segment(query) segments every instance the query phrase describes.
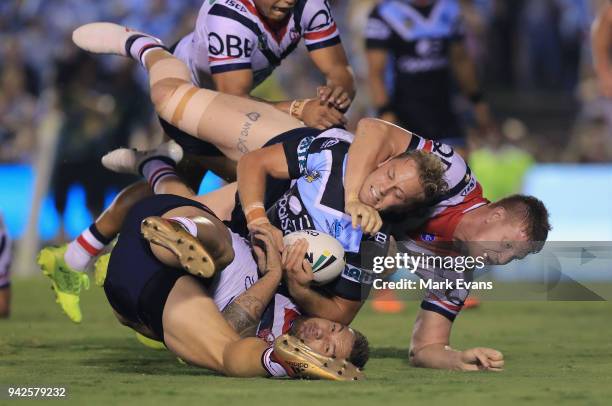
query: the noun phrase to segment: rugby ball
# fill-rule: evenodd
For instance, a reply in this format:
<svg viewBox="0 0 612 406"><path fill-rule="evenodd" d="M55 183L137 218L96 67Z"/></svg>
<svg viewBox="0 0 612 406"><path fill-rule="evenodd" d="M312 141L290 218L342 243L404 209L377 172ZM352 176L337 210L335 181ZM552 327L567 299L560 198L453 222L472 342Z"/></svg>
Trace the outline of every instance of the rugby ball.
<svg viewBox="0 0 612 406"><path fill-rule="evenodd" d="M312 266L314 275L314 282L319 285L327 283L331 281L341 274L345 266L345 262L344 257L345 253L343 248L339 241L333 237L325 233L314 230L303 230L287 234L283 240L285 245L290 245L300 239L305 239L308 243L308 248L306 254L306 258Z"/></svg>

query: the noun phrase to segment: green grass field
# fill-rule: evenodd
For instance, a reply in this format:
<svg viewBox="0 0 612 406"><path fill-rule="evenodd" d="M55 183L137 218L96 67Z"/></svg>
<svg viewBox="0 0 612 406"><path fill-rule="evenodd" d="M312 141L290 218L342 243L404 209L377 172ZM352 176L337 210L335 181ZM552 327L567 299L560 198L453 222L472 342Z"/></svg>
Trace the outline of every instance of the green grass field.
<svg viewBox="0 0 612 406"><path fill-rule="evenodd" d="M504 373L461 373L410 368L406 360L410 332L417 306L417 302L410 302L406 313L397 316L375 315L366 308L354 324L369 336L373 348L371 360L367 368L368 381L356 383L226 378L207 371L179 364L169 352L149 350L136 341L132 332L115 321L101 289L94 288L83 295L84 322L79 326L71 324L52 300L52 293L43 277L29 280L16 280L13 285L13 314L9 321L0 321L0 385L39 386L64 386L68 388L69 403L92 405L138 404L149 405L267 405L283 402L289 405L337 404L364 405L426 405L436 404L477 405L612 404L612 307L611 303L547 302L518 303L512 302L489 302L479 309L467 311L457 319L452 344L458 348L481 345L496 348L504 352L508 364ZM0 404L15 404L9 400L0 396Z"/></svg>

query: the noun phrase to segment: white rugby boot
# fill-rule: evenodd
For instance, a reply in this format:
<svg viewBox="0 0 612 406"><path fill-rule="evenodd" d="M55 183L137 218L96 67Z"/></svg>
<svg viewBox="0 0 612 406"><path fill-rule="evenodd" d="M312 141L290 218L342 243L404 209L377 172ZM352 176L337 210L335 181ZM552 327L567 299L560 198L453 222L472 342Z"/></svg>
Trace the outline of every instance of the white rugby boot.
<svg viewBox="0 0 612 406"><path fill-rule="evenodd" d="M101 160L104 167L114 172L119 173L132 174L139 175L143 164L152 159L160 159L166 161L170 160L173 164L178 164L181 160L183 156L183 149L174 140L163 143L153 150L145 151L139 151L134 149L124 148L119 148L112 151L103 156Z"/></svg>
<svg viewBox="0 0 612 406"><path fill-rule="evenodd" d="M125 56L134 56L131 52L130 48L134 41L139 38L146 37L151 39L161 46L163 41L148 34L133 30L127 27L112 23L106 22L95 22L83 25L74 30L72 36L73 42L80 48L91 53L102 54L109 54Z"/></svg>

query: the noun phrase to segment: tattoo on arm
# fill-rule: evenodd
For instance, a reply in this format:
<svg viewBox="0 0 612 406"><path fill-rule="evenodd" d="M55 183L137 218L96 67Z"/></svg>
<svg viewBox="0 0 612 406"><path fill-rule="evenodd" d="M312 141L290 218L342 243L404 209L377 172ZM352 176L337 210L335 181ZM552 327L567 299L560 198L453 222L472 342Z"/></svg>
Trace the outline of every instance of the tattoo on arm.
<svg viewBox="0 0 612 406"><path fill-rule="evenodd" d="M242 338L255 336L264 306L262 302L257 297L247 295L240 296L226 307L222 312L222 314L225 319L240 336Z"/></svg>

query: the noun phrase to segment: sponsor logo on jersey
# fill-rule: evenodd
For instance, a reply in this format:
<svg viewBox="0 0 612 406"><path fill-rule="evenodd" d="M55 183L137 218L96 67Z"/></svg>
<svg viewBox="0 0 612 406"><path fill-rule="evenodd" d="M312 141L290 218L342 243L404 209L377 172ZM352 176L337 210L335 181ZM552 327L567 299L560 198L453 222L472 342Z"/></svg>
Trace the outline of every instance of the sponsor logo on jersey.
<svg viewBox="0 0 612 406"><path fill-rule="evenodd" d="M332 147L340 142L339 139L335 138L333 138L323 143L321 148L324 149L328 149Z"/></svg>
<svg viewBox="0 0 612 406"><path fill-rule="evenodd" d="M313 171L306 175L305 180L309 183L311 183L320 178L321 176L319 171L313 170L315 171Z"/></svg>
<svg viewBox="0 0 612 406"><path fill-rule="evenodd" d="M349 264L346 264L342 274L345 279L358 283L365 284L371 284L374 278L373 273L368 271L364 269L358 268Z"/></svg>
<svg viewBox="0 0 612 406"><path fill-rule="evenodd" d="M234 0L226 0L225 3L228 6L237 10L238 11L243 13L247 13L247 9L240 3ZM213 2L216 0L212 0Z"/></svg>
<svg viewBox="0 0 612 406"><path fill-rule="evenodd" d="M289 208L291 212L295 215L297 215L301 213L303 208L302 205L299 200L296 196L291 196L289 199Z"/></svg>
<svg viewBox="0 0 612 406"><path fill-rule="evenodd" d="M296 29L298 28L293 27L290 31L289 36L290 34L290 39L292 43L295 42L299 42L299 41L301 37L300 32Z"/></svg>
<svg viewBox="0 0 612 406"><path fill-rule="evenodd" d="M465 187L461 193L462 198L463 197L467 196L470 192L474 190L476 186L476 181L474 177L473 177L470 179L468 174L466 174L466 176L465 180L466 182L469 178L469 184Z"/></svg>
<svg viewBox="0 0 612 406"><path fill-rule="evenodd" d="M208 49L210 55L217 56L224 54L228 58L241 58L243 57L250 58L254 50L254 45L250 39L241 37L231 34L227 34L223 37L215 32L210 32L208 35L208 40L209 44Z"/></svg>
<svg viewBox="0 0 612 406"><path fill-rule="evenodd" d="M278 225L285 235L295 231L299 231L312 228L313 226L310 215L307 213L299 215L294 214L289 206L289 199L293 197L290 193L286 193L282 198L277 201L275 210L277 215L279 224L274 225Z"/></svg>
<svg viewBox="0 0 612 406"><path fill-rule="evenodd" d="M344 228L340 220L335 220L330 224L326 219L326 221L328 228L328 233L334 237L334 238L339 239L341 235Z"/></svg>
<svg viewBox="0 0 612 406"><path fill-rule="evenodd" d="M422 233L421 236L420 235L422 241L424 241L431 242L435 240L435 235L433 234L426 233Z"/></svg>
<svg viewBox="0 0 612 406"><path fill-rule="evenodd" d="M298 165L300 174L307 174L307 163L308 151L311 144L314 139L313 135L302 139L298 145L297 150Z"/></svg>

